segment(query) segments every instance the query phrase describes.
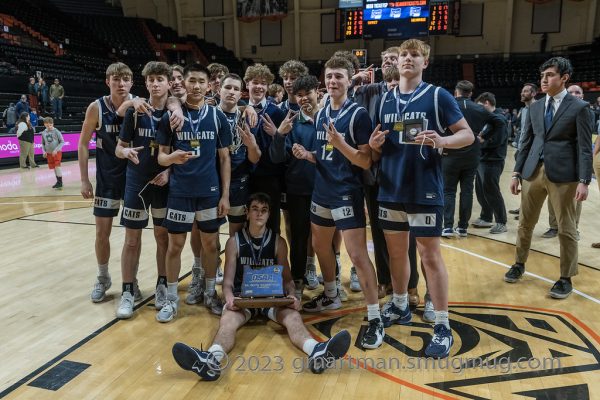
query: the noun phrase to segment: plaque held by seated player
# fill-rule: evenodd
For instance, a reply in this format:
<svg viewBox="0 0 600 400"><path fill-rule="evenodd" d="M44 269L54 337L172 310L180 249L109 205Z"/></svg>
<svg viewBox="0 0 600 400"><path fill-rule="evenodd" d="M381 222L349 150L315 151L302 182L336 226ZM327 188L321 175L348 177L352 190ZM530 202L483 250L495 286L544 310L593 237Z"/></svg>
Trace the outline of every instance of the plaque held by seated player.
<svg viewBox="0 0 600 400"><path fill-rule="evenodd" d="M235 299L234 303L237 307L246 308L263 308L287 306L295 301L285 295L283 276L283 271L284 267L279 265L265 266L257 266L253 267L248 265L244 266L242 285L240 297Z"/></svg>

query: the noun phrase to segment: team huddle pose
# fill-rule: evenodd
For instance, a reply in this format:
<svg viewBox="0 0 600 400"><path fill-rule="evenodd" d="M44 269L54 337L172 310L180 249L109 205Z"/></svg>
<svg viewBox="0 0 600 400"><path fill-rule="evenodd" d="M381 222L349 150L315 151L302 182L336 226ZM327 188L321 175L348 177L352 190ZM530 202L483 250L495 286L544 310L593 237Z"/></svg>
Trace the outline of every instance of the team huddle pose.
<svg viewBox="0 0 600 400"><path fill-rule="evenodd" d="M208 381L220 377L220 363L234 346L236 331L252 318L266 317L285 327L293 344L307 354L311 372L322 373L332 360L344 356L351 344L350 332L342 330L323 343L314 340L304 325L299 310L311 313L339 309L347 296L340 283L339 249L342 238L352 265L352 290L364 292L368 323L357 344L364 349L380 348L388 327L410 323L409 281L415 269L409 261L410 236L415 238L427 285L428 321L434 323L432 338L424 350L427 357L443 358L449 355L453 342L448 316L448 275L440 252L443 212L442 148L462 148L475 139L454 98L446 90L422 81L422 75L429 62L429 45L413 38L385 51L386 85L376 85L377 95L359 103L358 98L367 91L360 81L363 76L344 52L338 52L325 63L324 81L327 94L319 100L319 82L299 60L286 61L279 72L288 98L278 105L266 96L275 77L264 64L250 65L242 78L219 65L178 67L155 61L147 63L142 73L148 92L146 99L131 96L132 71L120 62L107 67L106 82L111 92L88 106L78 149L83 197L94 198L98 271L91 298L94 303L103 301L112 283L108 268L111 226L123 200L121 223L126 230L121 260L122 294L116 317L126 319L133 315L135 302L142 299L136 280L143 231L152 215L157 252L156 320L165 323L175 319L180 308L178 289L182 250L190 231L194 260L191 283L185 300L187 304L203 303L212 314L220 315L220 327L207 351L176 342L172 351L177 364ZM367 251L363 172L377 165L379 189L375 201L385 242L376 244L388 252L393 294L380 309L376 273ZM240 294L244 266L282 265L285 294L292 302L286 307L240 308L233 302ZM95 193L88 177L88 144L95 130L97 144ZM315 253L322 273L323 292L301 306L303 288L316 289ZM227 219L230 225L222 276L219 267L219 228ZM285 217L286 239L279 235L282 209ZM249 93L248 106L239 101L245 84ZM222 298L215 289L222 279Z"/></svg>

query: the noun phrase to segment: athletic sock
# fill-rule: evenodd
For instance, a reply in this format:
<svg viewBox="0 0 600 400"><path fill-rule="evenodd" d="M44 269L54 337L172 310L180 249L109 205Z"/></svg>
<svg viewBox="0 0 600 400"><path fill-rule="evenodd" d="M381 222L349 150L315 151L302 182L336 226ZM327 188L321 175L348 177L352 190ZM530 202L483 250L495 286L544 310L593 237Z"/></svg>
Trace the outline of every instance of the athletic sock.
<svg viewBox="0 0 600 400"><path fill-rule="evenodd" d="M448 314L448 311L440 311L434 310L435 316L435 325L442 324L447 328L450 329Z"/></svg>
<svg viewBox="0 0 600 400"><path fill-rule="evenodd" d="M209 295L213 295L215 292L216 278L205 278L205 283L206 287L205 292Z"/></svg>
<svg viewBox="0 0 600 400"><path fill-rule="evenodd" d="M194 264L192 268L198 268L202 270L203 270L203 266L202 264L201 257L194 257Z"/></svg>
<svg viewBox="0 0 600 400"><path fill-rule="evenodd" d="M167 286L167 277L165 276L159 276L157 280L157 282L156 286L161 285L161 284Z"/></svg>
<svg viewBox="0 0 600 400"><path fill-rule="evenodd" d="M381 316L380 311L379 304L375 303L377 304L367 304L367 319L370 321L374 319L379 318L381 321Z"/></svg>
<svg viewBox="0 0 600 400"><path fill-rule="evenodd" d="M167 283L167 288L168 294L172 295L177 296L178 282L173 282L175 283Z"/></svg>
<svg viewBox="0 0 600 400"><path fill-rule="evenodd" d="M331 281L333 282L324 282L324 292L326 296L330 298L334 298L338 296L336 281Z"/></svg>
<svg viewBox="0 0 600 400"><path fill-rule="evenodd" d="M408 293L399 294L395 293L393 293L392 298L392 302L398 307L403 310L404 309L408 306Z"/></svg>
<svg viewBox="0 0 600 400"><path fill-rule="evenodd" d="M134 294L133 287L133 282L123 282L122 287L122 293L129 292L133 295Z"/></svg>
<svg viewBox="0 0 600 400"><path fill-rule="evenodd" d="M208 352L212 354L219 363L220 363L223 358L225 357L225 353L224 350L221 345L217 344L213 344L208 350Z"/></svg>
<svg viewBox="0 0 600 400"><path fill-rule="evenodd" d="M98 276L101 277L110 277L110 275L108 271L108 263L100 265L98 265Z"/></svg>
<svg viewBox="0 0 600 400"><path fill-rule="evenodd" d="M302 347L302 349L306 355L311 355L314 350L314 349L319 342L311 338L312 339L307 339L304 343Z"/></svg>

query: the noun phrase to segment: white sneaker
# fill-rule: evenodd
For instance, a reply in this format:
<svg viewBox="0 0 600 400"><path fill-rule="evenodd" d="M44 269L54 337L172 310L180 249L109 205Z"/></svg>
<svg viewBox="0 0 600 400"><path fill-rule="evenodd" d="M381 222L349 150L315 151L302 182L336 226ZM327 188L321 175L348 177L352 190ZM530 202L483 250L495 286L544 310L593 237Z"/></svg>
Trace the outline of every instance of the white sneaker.
<svg viewBox="0 0 600 400"><path fill-rule="evenodd" d="M133 314L134 302L134 296L128 291L122 292L122 294L119 306L116 313L116 317L120 319L126 319L130 318Z"/></svg>
<svg viewBox="0 0 600 400"><path fill-rule="evenodd" d="M155 306L156 310L161 310L164 305L166 304L167 300L167 289L166 285L162 284L160 284L156 286L155 299Z"/></svg>
<svg viewBox="0 0 600 400"><path fill-rule="evenodd" d="M105 299L106 291L110 288L112 283L110 276L105 277L103 276L98 276L91 294L91 300L95 303L101 302Z"/></svg>
<svg viewBox="0 0 600 400"><path fill-rule="evenodd" d="M341 281L338 277L336 280L336 286L338 291L338 295L341 301L344 302L348 301L348 295L341 283Z"/></svg>
<svg viewBox="0 0 600 400"><path fill-rule="evenodd" d="M223 281L224 278L223 273L221 266L221 263L219 262L216 273L216 284L218 285L222 285Z"/></svg>
<svg viewBox="0 0 600 400"><path fill-rule="evenodd" d="M224 304L218 295L216 291L211 295L209 295L206 291L204 294L204 304L211 312L212 313L216 315L222 315L222 312Z"/></svg>
<svg viewBox="0 0 600 400"><path fill-rule="evenodd" d="M204 287L205 282L204 279L204 275L200 268L192 268L192 280L188 288L188 295L186 296L185 303L191 305L197 304L203 301Z"/></svg>
<svg viewBox="0 0 600 400"><path fill-rule="evenodd" d="M431 300L431 298L428 292L427 292L424 299L425 301L424 307L424 311L422 317L423 321L430 323L436 322L435 321L435 315L434 306Z"/></svg>
<svg viewBox="0 0 600 400"><path fill-rule="evenodd" d="M142 301L143 297L139 287L138 282L136 279L133 284L134 296L135 303L136 302Z"/></svg>
<svg viewBox="0 0 600 400"><path fill-rule="evenodd" d="M316 265L312 264L307 264L306 269L305 277L307 281L307 285L306 286L309 290L313 290L319 287L319 281L316 273Z"/></svg>
<svg viewBox="0 0 600 400"><path fill-rule="evenodd" d="M176 295L167 294L166 302L159 312L157 313L156 318L157 322L165 323L171 321L177 314L179 299L180 298Z"/></svg>
<svg viewBox="0 0 600 400"><path fill-rule="evenodd" d="M355 265L351 267L350 280L350 287L351 291L356 292L361 292L362 290L357 274Z"/></svg>

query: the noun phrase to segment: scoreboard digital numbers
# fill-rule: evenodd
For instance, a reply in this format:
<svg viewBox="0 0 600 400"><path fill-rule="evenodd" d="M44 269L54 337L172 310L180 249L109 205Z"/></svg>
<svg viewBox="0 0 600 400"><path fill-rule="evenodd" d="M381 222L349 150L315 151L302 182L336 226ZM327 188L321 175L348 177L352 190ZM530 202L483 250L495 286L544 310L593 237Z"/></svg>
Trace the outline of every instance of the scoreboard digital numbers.
<svg viewBox="0 0 600 400"><path fill-rule="evenodd" d="M429 26L428 30L430 35L445 35L449 33L449 29L451 20L450 18L451 6L451 0L430 0L430 13Z"/></svg>
<svg viewBox="0 0 600 400"><path fill-rule="evenodd" d="M363 37L363 12L362 8L358 8L354 9L345 9L346 16L345 21L345 39L359 39Z"/></svg>
<svg viewBox="0 0 600 400"><path fill-rule="evenodd" d="M363 37L366 39L383 38L404 39L427 36L428 34L430 9L427 0L397 1L391 1L363 0Z"/></svg>

